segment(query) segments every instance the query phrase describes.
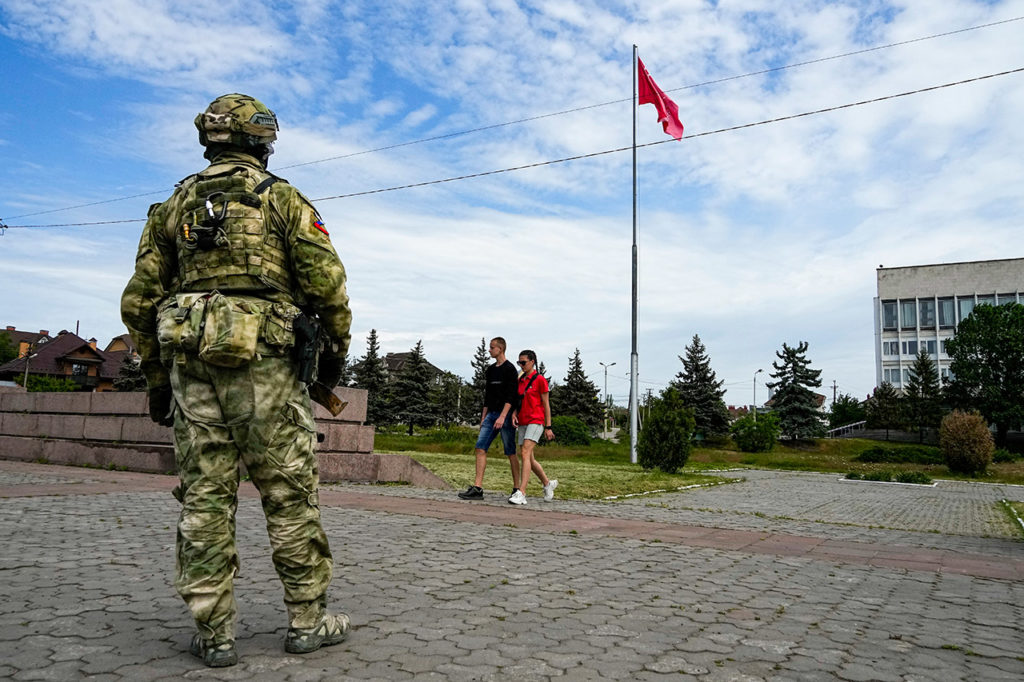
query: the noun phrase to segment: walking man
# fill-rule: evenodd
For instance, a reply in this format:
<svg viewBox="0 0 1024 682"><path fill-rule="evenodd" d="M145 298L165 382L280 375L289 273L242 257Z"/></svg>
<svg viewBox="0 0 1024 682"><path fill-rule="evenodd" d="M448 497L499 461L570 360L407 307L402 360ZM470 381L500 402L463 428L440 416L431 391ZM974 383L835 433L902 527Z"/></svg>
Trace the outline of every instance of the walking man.
<svg viewBox="0 0 1024 682"><path fill-rule="evenodd" d="M261 495L275 568L282 583L289 624L284 649L301 655L344 640L350 627L348 615L328 613L326 593L332 577L332 557L320 519L315 429L306 382L316 378L330 388L338 383L349 344L351 319L343 267L320 216L303 194L265 169L279 128L275 114L259 101L243 94L219 96L194 120L210 166L182 180L168 201L151 206L137 254L135 272L121 297L122 318L140 352L152 420L174 428L175 454L180 484L173 492L182 506L177 532L175 586L190 610L197 628L189 650L211 667L234 666L236 605L232 583L240 565L234 539L240 459Z"/></svg>
<svg viewBox="0 0 1024 682"><path fill-rule="evenodd" d="M492 442L500 434L505 454L509 459L513 480L513 492L519 489L519 462L516 452L516 430L512 420L513 403L516 399L518 383L518 373L515 367L505 356L507 345L503 337L495 337L489 343L489 353L496 363L487 367L485 397L482 412L479 437L475 445L475 482L457 496L466 500L483 500L483 479L486 466L487 452Z"/></svg>

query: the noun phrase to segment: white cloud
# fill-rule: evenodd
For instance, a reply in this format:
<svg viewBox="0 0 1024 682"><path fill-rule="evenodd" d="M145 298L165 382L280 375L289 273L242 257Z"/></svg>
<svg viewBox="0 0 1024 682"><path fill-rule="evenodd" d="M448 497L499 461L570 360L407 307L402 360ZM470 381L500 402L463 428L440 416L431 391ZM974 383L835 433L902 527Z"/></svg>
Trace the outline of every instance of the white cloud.
<svg viewBox="0 0 1024 682"><path fill-rule="evenodd" d="M152 188L194 171L201 160L191 119L217 94L234 89L258 95L277 111L283 126L271 166L315 198L463 175L630 145L633 118L626 102L462 136L288 169L293 164L629 97L633 42L655 78L677 100L689 135L892 94L1017 67L1024 58L1019 22L697 88L681 86L919 37L1024 14L1023 2L797 2L667 0L637 5L589 0L465 0L424 10L419 2L218 3L214 21L208 7L123 0L106 3L4 1L4 33L14 41L52 46L68 79L98 91L110 77L146 83L119 105L120 121L103 120L86 100L73 106L82 137L109 158L147 164L151 178L104 176L45 194L24 186L0 200L4 214L106 198L110 187ZM729 402L746 402L754 369L769 366L782 342L811 341L811 359L845 387L869 391L874 380L870 311L875 266L1003 257L1019 229L1021 158L1024 76L1017 75L774 124L640 149L641 372L654 386L678 372L678 356L695 332L704 338L719 376L731 384ZM319 205L349 271L355 318L354 352L361 353L367 330L377 328L387 351L405 350L421 338L433 363L465 374L479 337L503 333L514 347L533 346L557 378L577 345L594 377L601 360L628 371L630 291L631 159L629 152L426 188L323 202ZM60 273L87 284L111 336L119 332L115 303L129 271L138 226L128 226L86 255L76 233L46 246L10 230L0 257L0 285L27 291L25 280L57 283ZM665 140L650 105L638 112L639 142ZM38 328L36 292L4 311ZM50 304L62 318L93 307L77 296ZM112 207L92 207L68 217L102 219ZM48 168L27 156L9 160L14 167ZM16 113L6 112L5 129L17 131ZM612 391L621 396L621 377L610 376Z"/></svg>

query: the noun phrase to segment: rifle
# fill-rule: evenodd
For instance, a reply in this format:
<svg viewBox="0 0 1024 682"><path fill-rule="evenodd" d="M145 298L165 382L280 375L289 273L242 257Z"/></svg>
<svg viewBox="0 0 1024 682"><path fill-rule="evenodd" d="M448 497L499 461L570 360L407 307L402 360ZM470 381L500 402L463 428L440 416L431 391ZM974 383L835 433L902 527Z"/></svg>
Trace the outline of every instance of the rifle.
<svg viewBox="0 0 1024 682"><path fill-rule="evenodd" d="M316 380L319 356L324 346L322 326L318 320L306 314L302 314L294 319L293 324L298 379L306 385L311 399L325 407L333 416L337 416L349 404L340 400L328 386Z"/></svg>

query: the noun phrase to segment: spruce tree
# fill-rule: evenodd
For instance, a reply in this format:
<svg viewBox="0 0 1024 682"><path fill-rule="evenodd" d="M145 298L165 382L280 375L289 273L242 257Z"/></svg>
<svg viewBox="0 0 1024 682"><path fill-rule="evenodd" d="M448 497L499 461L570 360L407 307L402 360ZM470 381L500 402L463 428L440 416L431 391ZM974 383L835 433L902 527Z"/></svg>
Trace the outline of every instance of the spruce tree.
<svg viewBox="0 0 1024 682"><path fill-rule="evenodd" d="M481 338L480 344L477 348L470 364L473 369L473 377L472 384L474 395L475 406L478 418L485 399L486 383L486 370L492 361L489 354L487 344L484 338Z"/></svg>
<svg viewBox="0 0 1024 682"><path fill-rule="evenodd" d="M113 386L116 391L128 392L139 392L147 390L147 385L145 377L141 369L141 365L138 356L133 357L131 353L126 353L119 366L118 375L113 381Z"/></svg>
<svg viewBox="0 0 1024 682"><path fill-rule="evenodd" d="M601 423L603 416L603 409L598 398L598 387L588 379L584 371L578 347L573 357L569 358L569 367L563 384L551 388L551 407L553 416L572 416L577 418L592 429L596 429Z"/></svg>
<svg viewBox="0 0 1024 682"><path fill-rule="evenodd" d="M903 422L903 405L897 389L889 382L883 382L866 402L866 417L867 427L873 429L885 429L887 441L889 437L889 430L902 428Z"/></svg>
<svg viewBox="0 0 1024 682"><path fill-rule="evenodd" d="M924 441L925 428L938 427L942 416L942 398L938 372L934 363L926 351L921 349L910 369L910 377L905 389L906 416L909 423L918 429L920 442Z"/></svg>
<svg viewBox="0 0 1024 682"><path fill-rule="evenodd" d="M380 350L376 329L371 329L367 341L367 349L366 353L354 369L354 386L367 391L367 422L376 426L384 425L391 422L389 405L390 401L390 395L387 372L384 361L380 354Z"/></svg>
<svg viewBox="0 0 1024 682"><path fill-rule="evenodd" d="M408 425L408 435L413 435L413 426L427 426L433 424L435 417L434 409L430 399L431 385L433 381L433 374L424 356L421 339L411 350L410 354L398 374L394 384L392 395L392 412L396 420Z"/></svg>
<svg viewBox="0 0 1024 682"><path fill-rule="evenodd" d="M723 381L718 381L711 367L709 358L699 336L695 334L690 345L685 348L685 357L678 356L683 365L683 370L679 372L671 384L677 391L684 405L692 411L696 425L696 432L701 434L706 438L724 438L729 433L729 413L723 398L726 392L722 389Z"/></svg>
<svg viewBox="0 0 1024 682"><path fill-rule="evenodd" d="M782 350L775 353L781 362L773 362L774 373L770 375L776 382L767 382L766 386L776 389L772 401L772 410L779 419L781 433L792 439L811 439L821 435L823 429L815 395L810 389L821 386L820 375L821 371L810 369L810 361L806 358L807 342L802 342L795 348L783 343Z"/></svg>

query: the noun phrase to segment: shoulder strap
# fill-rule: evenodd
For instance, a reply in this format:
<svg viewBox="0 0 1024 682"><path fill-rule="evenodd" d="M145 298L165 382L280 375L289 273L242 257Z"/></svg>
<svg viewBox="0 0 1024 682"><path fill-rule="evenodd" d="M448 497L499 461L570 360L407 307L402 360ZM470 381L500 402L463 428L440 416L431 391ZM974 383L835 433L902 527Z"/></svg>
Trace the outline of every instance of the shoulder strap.
<svg viewBox="0 0 1024 682"><path fill-rule="evenodd" d="M264 192L277 182L285 182L287 185L287 180L286 180L269 173L268 177L256 185L253 191L258 195Z"/></svg>

